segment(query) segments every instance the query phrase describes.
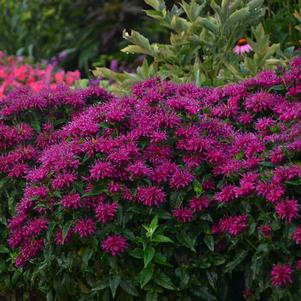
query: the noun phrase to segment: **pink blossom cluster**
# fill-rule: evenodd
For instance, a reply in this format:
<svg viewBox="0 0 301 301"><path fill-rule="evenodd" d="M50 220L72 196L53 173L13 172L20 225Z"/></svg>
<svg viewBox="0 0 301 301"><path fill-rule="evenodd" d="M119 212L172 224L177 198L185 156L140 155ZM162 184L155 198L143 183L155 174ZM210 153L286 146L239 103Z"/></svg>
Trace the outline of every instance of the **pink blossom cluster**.
<svg viewBox="0 0 301 301"><path fill-rule="evenodd" d="M273 239L273 227L269 224L273 220L283 227L300 223L299 202L290 185L298 186L301 176L301 166L297 164L301 149L301 104L300 100L301 58L296 58L284 74L279 75L271 71L259 73L256 77L240 83L216 88L202 88L189 84L177 84L155 78L135 85L130 96L122 98L108 98L106 102L101 102L76 115L69 124L54 133L56 140L38 156L38 166L26 172L27 186L25 193L18 206L16 215L10 222L10 246L19 248L21 259L29 241L39 241L46 238L47 226L34 221L38 218L49 221L61 219L57 228L56 245L62 245L81 239L83 245L88 237L96 237L100 242L99 251L109 252L113 257L131 247L127 237L116 221L118 214L124 215L128 207L152 211L162 208L169 213L175 224L197 223L206 214L211 216L213 234L220 242L236 238L243 241L247 235L259 243L264 239ZM286 266L271 265L272 285L277 286L291 282L291 269ZM300 228L296 228L290 242L300 244L301 240ZM71 223L70 232L63 241L62 230L67 221ZM27 231L35 222L36 226L28 238ZM265 212L266 220L257 218L260 211ZM250 222L256 222L255 231L249 231ZM109 229L110 235L104 235L103 229ZM131 231L136 232L139 219ZM36 247L31 257L36 255Z"/></svg>
<svg viewBox="0 0 301 301"><path fill-rule="evenodd" d="M46 63L42 64L30 64L28 59L20 56L9 56L0 50L0 100L5 95L17 88L25 86L34 91L39 91L46 87L56 88L60 84L71 86L78 80L80 79L80 73L78 70L74 71L66 71L57 69L53 64Z"/></svg>
<svg viewBox="0 0 301 301"><path fill-rule="evenodd" d="M39 155L43 149L59 141L59 135L57 131L62 125L69 121L73 114L77 114L88 105L93 103L96 99L105 101L111 97L108 93L101 89L96 87L91 87L84 89L72 89L65 85L60 85L55 88L45 88L37 92L31 90L27 87L17 89L1 99L0 106L0 174L7 175L11 178L21 178L26 176L29 171L31 166L34 166ZM67 174L53 182L53 187L63 187L75 179L73 174Z"/></svg>

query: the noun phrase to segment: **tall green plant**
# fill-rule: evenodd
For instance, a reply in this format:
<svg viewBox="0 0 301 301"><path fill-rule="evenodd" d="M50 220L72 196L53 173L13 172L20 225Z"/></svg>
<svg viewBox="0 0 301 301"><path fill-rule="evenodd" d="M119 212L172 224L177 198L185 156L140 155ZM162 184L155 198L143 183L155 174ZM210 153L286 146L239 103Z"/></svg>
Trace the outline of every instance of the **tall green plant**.
<svg viewBox="0 0 301 301"><path fill-rule="evenodd" d="M120 74L105 68L98 68L94 71L94 75L109 78L116 81L115 90L126 89L134 82L157 75L180 82L194 82L200 85L219 85L229 81L238 80L244 77L256 74L259 69L269 67L279 47L279 45L270 45L268 36L264 33L262 26L251 28L259 24L265 12L263 5L264 0L223 0L218 2L214 0L208 6L208 1L199 1L193 0L189 2L181 1L180 5L175 5L169 10L163 0L144 0L152 9L146 10L146 14L159 22L161 26L167 28L170 32L169 44L152 43L144 36L133 30L129 33L124 30L123 37L131 44L121 50L127 53L145 54L147 58L135 74L124 73ZM255 39L253 43L255 52L254 57L244 62L242 57L233 53L233 48L240 37L247 35L252 31ZM273 60L273 66L280 61Z"/></svg>

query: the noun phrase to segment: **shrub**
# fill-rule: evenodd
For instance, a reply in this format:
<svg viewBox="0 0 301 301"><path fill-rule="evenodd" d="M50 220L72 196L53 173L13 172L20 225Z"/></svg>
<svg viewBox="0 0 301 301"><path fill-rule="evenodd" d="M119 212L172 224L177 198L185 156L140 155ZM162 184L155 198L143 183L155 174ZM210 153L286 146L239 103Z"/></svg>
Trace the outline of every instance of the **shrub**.
<svg viewBox="0 0 301 301"><path fill-rule="evenodd" d="M224 300L233 284L230 279L236 274L245 281L245 297L251 300L286 300L298 296L299 286L300 230L298 226L301 178L300 157L300 99L301 58L291 62L290 68L281 74L270 71L261 72L255 77L239 83L219 88L198 88L191 84L176 84L155 78L135 85L129 97L115 98L88 108L57 132L59 142L42 151L38 166L27 173L27 183L23 197L17 206L16 216L9 223L10 234L9 246L19 249L15 264L26 271L49 298L65 299L70 298L104 300L215 300ZM238 288L236 295L243 296Z"/></svg>
<svg viewBox="0 0 301 301"><path fill-rule="evenodd" d="M93 75L106 77L113 80L117 83L111 87L112 91L118 93L122 89L129 90L131 84L154 76L158 76L178 82L194 82L198 85L211 85L216 86L254 76L262 69L272 69L283 62L283 56L280 60L280 44L272 44L268 35L265 34L263 26L259 23L263 18L265 10L262 0L228 1L212 1L210 7L205 0L201 3L193 0L189 2L181 1L170 10L163 0L144 0L152 8L146 11L147 15L156 20L160 26L169 30L170 36L168 43L152 43L143 35L133 30L129 33L125 30L123 36L131 44L121 50L126 53L144 54L146 58L143 65L137 69L136 73L125 72L121 73L115 72L107 68L96 68ZM238 40L243 37L247 37L246 43L249 43L253 52L247 55L239 55L233 52Z"/></svg>
<svg viewBox="0 0 301 301"><path fill-rule="evenodd" d="M22 280L23 275L15 269L12 263L16 254L7 248L7 224L11 216L15 214L16 201L21 197L25 184L26 172L36 164L36 160L43 149L56 142L58 138L54 132L67 123L74 114L78 114L85 106L93 104L95 98L105 100L111 96L100 88L90 87L86 89L72 89L66 85L72 85L78 77L78 73L54 69L52 65L41 66L39 65L28 65L25 58L2 55L0 69L2 80L1 87L4 94L0 100L0 196L1 200L0 213L1 217L0 224L0 250L1 256L0 275L1 283L0 296L5 292L10 291L17 295L19 287L31 285Z"/></svg>

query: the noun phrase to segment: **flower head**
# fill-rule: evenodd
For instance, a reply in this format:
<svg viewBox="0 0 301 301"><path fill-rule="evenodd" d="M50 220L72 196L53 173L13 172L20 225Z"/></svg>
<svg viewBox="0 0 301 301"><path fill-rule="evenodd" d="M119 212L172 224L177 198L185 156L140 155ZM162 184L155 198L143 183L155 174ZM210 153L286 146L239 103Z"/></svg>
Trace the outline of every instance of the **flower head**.
<svg viewBox="0 0 301 301"><path fill-rule="evenodd" d="M119 254L124 252L128 246L127 240L122 236L120 235L108 235L103 241L101 245L102 250L107 253L109 253L113 256L115 256Z"/></svg>
<svg viewBox="0 0 301 301"><path fill-rule="evenodd" d="M282 264L274 264L272 269L271 274L272 285L276 287L282 286L293 282L292 281L291 275L293 271L290 265Z"/></svg>
<svg viewBox="0 0 301 301"><path fill-rule="evenodd" d="M251 46L248 44L247 39L243 37L244 38L240 38L237 42L236 45L233 50L235 54L240 55L247 53L253 50Z"/></svg>

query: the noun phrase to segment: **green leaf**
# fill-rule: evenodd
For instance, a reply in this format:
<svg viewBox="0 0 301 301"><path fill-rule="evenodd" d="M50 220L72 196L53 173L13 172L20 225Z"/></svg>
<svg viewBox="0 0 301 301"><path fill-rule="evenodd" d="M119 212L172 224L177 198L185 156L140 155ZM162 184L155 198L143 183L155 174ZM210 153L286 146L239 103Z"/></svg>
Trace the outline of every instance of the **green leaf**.
<svg viewBox="0 0 301 301"><path fill-rule="evenodd" d="M97 285L93 287L92 290L92 291L96 291L105 289L105 288L109 287L109 279L110 278L106 277L95 284Z"/></svg>
<svg viewBox="0 0 301 301"><path fill-rule="evenodd" d="M148 291L146 297L146 301L157 301L158 299L158 295L157 293L152 291Z"/></svg>
<svg viewBox="0 0 301 301"><path fill-rule="evenodd" d="M203 189L202 185L198 180L194 180L193 184L193 188L197 195L198 196L199 196L203 193Z"/></svg>
<svg viewBox="0 0 301 301"><path fill-rule="evenodd" d="M112 297L115 298L116 292L121 280L121 277L118 275L113 276L115 277L110 278L109 282L110 290L111 288Z"/></svg>
<svg viewBox="0 0 301 301"><path fill-rule="evenodd" d="M107 190L107 187L108 185L106 181L101 180L101 181L94 185L91 191L88 192L82 195L82 197L85 197L96 196Z"/></svg>
<svg viewBox="0 0 301 301"><path fill-rule="evenodd" d="M203 26L207 29L213 33L217 35L219 33L219 29L218 26L208 19L206 18L200 17L196 20L200 23L199 24Z"/></svg>
<svg viewBox="0 0 301 301"><path fill-rule="evenodd" d="M0 253L2 254L9 253L9 249L5 246L4 245L0 245Z"/></svg>
<svg viewBox="0 0 301 301"><path fill-rule="evenodd" d="M156 229L158 225L158 215L156 215L152 220L150 224L150 228L152 229Z"/></svg>
<svg viewBox="0 0 301 301"><path fill-rule="evenodd" d="M148 267L143 269L140 273L139 276L139 281L142 289L152 278L153 274L153 267L149 265Z"/></svg>
<svg viewBox="0 0 301 301"><path fill-rule="evenodd" d="M207 288L202 288L199 290L199 294L197 294L203 298L202 300L210 301L214 301L217 300L216 297L215 297L210 293L209 292Z"/></svg>
<svg viewBox="0 0 301 301"><path fill-rule="evenodd" d="M139 296L139 293L138 292L132 283L132 281L130 280L125 280L123 279L120 284L120 285L124 291L125 291L130 295L135 296Z"/></svg>
<svg viewBox="0 0 301 301"><path fill-rule="evenodd" d="M151 262L154 257L155 253L155 249L153 247L149 246L147 246L144 251L144 267L147 267L150 262Z"/></svg>
<svg viewBox="0 0 301 301"><path fill-rule="evenodd" d="M197 238L198 235L193 236L195 237L191 237L186 233L181 232L177 237L178 241L185 246L194 252L196 252L195 248L194 248Z"/></svg>
<svg viewBox="0 0 301 301"><path fill-rule="evenodd" d="M144 0L144 2L153 8L157 11L161 11L161 10L165 9L165 4L163 0Z"/></svg>
<svg viewBox="0 0 301 301"><path fill-rule="evenodd" d="M62 230L62 240L65 241L66 237L67 237L69 230L72 225L72 221L68 221L64 226Z"/></svg>
<svg viewBox="0 0 301 301"><path fill-rule="evenodd" d="M301 179L297 179L295 180L285 181L286 184L294 186L298 186L301 185Z"/></svg>
<svg viewBox="0 0 301 301"><path fill-rule="evenodd" d="M212 235L207 235L206 237L205 235L204 241L206 245L210 251L214 251L214 239Z"/></svg>
<svg viewBox="0 0 301 301"><path fill-rule="evenodd" d="M244 260L248 253L249 252L244 250L239 253L239 254L235 256L235 259L227 264L224 270L225 273L231 272L232 271Z"/></svg>
<svg viewBox="0 0 301 301"><path fill-rule="evenodd" d="M170 277L163 273L159 273L161 274L156 274L156 277L154 279L155 282L162 287L169 290L174 290L175 288L175 287L170 278Z"/></svg>
<svg viewBox="0 0 301 301"><path fill-rule="evenodd" d="M158 234L159 235L155 235L152 239L153 242L164 243L173 243L175 242L168 237L167 236Z"/></svg>
<svg viewBox="0 0 301 301"><path fill-rule="evenodd" d="M142 259L144 256L143 250L141 249L135 248L135 249L130 251L129 254L133 257L138 259Z"/></svg>

